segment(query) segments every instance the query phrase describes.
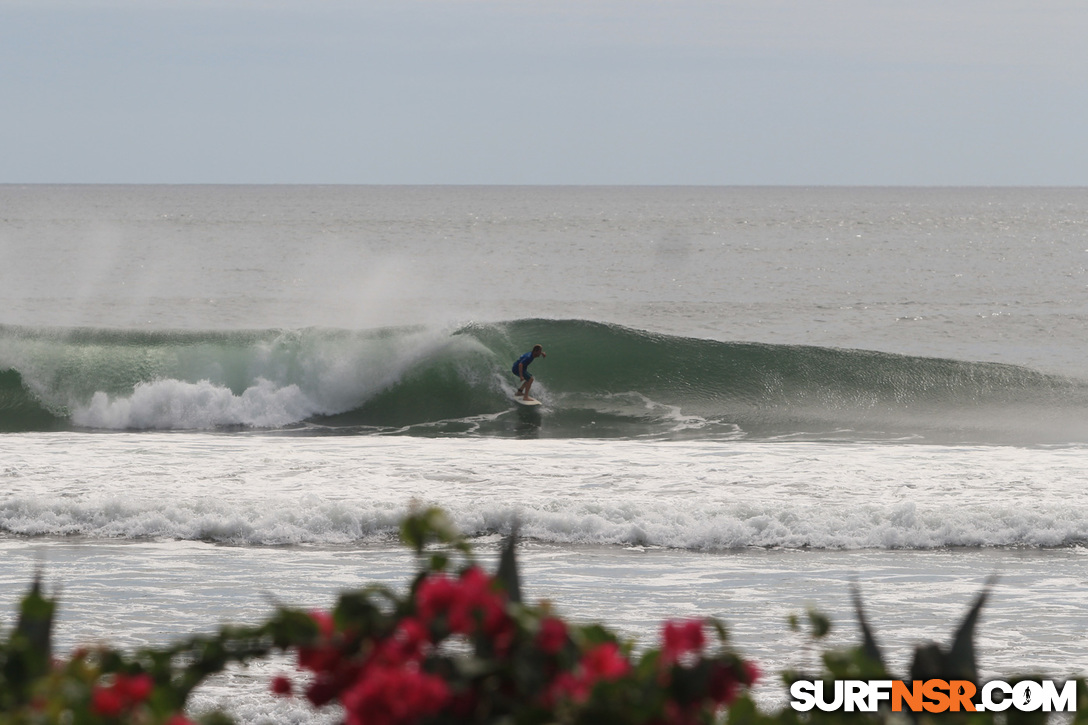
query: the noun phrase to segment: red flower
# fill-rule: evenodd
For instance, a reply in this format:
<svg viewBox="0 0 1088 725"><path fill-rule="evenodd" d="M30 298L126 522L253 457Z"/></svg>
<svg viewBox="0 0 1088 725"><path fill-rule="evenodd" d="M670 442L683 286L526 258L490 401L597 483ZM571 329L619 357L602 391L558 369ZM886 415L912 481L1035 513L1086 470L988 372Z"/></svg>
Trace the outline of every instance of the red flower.
<svg viewBox="0 0 1088 725"><path fill-rule="evenodd" d="M311 671L318 674L332 672L342 667L343 655L338 647L332 641L335 634L335 625L332 615L325 611L313 610L309 615L319 630L319 642L311 646L298 646L298 664L300 668Z"/></svg>
<svg viewBox="0 0 1088 725"><path fill-rule="evenodd" d="M560 672L551 683L543 699L544 705L549 707L554 705L556 699L567 698L579 703L587 700L591 689L591 684L584 676L579 677L569 672Z"/></svg>
<svg viewBox="0 0 1088 725"><path fill-rule="evenodd" d="M745 661L735 665L727 665L719 662L715 664L711 671L708 687L708 695L716 704L731 704L736 698L738 689L741 685L750 686L756 682L760 674L759 670L754 664Z"/></svg>
<svg viewBox="0 0 1088 725"><path fill-rule="evenodd" d="M345 709L347 725L405 725L413 723L426 716L438 713L450 700L450 692L445 680L420 671L413 665L402 668L379 666L367 668L352 687L344 692L341 701Z"/></svg>
<svg viewBox="0 0 1088 725"><path fill-rule="evenodd" d="M95 713L108 717L116 717L124 710L142 702L150 695L154 687L153 679L147 674L128 675L120 673L115 676L113 684L107 686L97 685L92 689L91 708Z"/></svg>
<svg viewBox="0 0 1088 725"><path fill-rule="evenodd" d="M590 649L583 657L575 672L562 672L552 681L544 698L544 705L551 705L558 698L566 697L577 702L584 702L589 696L594 685L600 681L614 681L626 675L631 669L629 661L624 657L615 643L607 642Z"/></svg>
<svg viewBox="0 0 1088 725"><path fill-rule="evenodd" d="M273 678L271 682L271 689L274 694L281 696L291 696L293 693L293 684L291 680L284 676L280 675Z"/></svg>
<svg viewBox="0 0 1088 725"><path fill-rule="evenodd" d="M310 616L317 626L320 634L323 638L328 639L332 637L335 632L335 625L334 620L331 614L327 612L319 610L314 610L310 612Z"/></svg>
<svg viewBox="0 0 1088 725"><path fill-rule="evenodd" d="M339 668L343 658L341 652L334 646L310 647L300 647L298 649L298 659L299 667L317 673L330 672Z"/></svg>
<svg viewBox="0 0 1088 725"><path fill-rule="evenodd" d="M154 682L150 675L142 673L137 675L129 676L122 674L117 675L113 688L126 704L135 704L147 700L154 687Z"/></svg>
<svg viewBox="0 0 1088 725"><path fill-rule="evenodd" d="M425 624L411 617L400 620L392 638L399 644L401 651L406 658L417 659L422 656L423 649L430 643L430 634Z"/></svg>
<svg viewBox="0 0 1088 725"><path fill-rule="evenodd" d="M552 617L546 617L541 621L536 640L538 647L547 654L553 655L558 653L567 641L568 633L566 624L562 620Z"/></svg>
<svg viewBox="0 0 1088 725"><path fill-rule="evenodd" d="M392 634L387 638L377 641L367 663L395 667L400 667L410 662L417 663L424 658L425 650L430 643L429 633L426 627L415 618L407 618L400 621Z"/></svg>
<svg viewBox="0 0 1088 725"><path fill-rule="evenodd" d="M335 669L318 673L313 682L306 688L305 697L316 707L320 707L341 696L342 692L356 681L363 668L357 663L350 661L342 661Z"/></svg>
<svg viewBox="0 0 1088 725"><path fill-rule="evenodd" d="M415 595L418 617L425 622L429 622L444 614L449 631L460 634L473 634L479 630L495 639L501 650L504 643L508 644L511 622L505 611L505 598L494 586L494 580L476 566L466 570L457 581L450 580L445 574L432 574L422 581Z"/></svg>
<svg viewBox="0 0 1088 725"><path fill-rule="evenodd" d="M584 657L581 664L592 683L600 679L607 680L615 680L630 672L630 663L620 652L618 647L615 643L607 642L588 651Z"/></svg>
<svg viewBox="0 0 1088 725"><path fill-rule="evenodd" d="M113 687L104 687L96 685L92 691L91 704L91 708L94 713L106 717L115 717L120 715L125 705L125 700L117 690Z"/></svg>
<svg viewBox="0 0 1088 725"><path fill-rule="evenodd" d="M459 592L449 616L450 627L452 631L467 634L472 633L479 623L485 633L495 636L501 632L506 618L504 602L500 595L493 589L492 579L479 568L473 567L464 572L459 582Z"/></svg>
<svg viewBox="0 0 1088 725"><path fill-rule="evenodd" d="M449 610L458 595L458 588L444 573L430 575L422 581L417 591L416 598L417 609L421 618L425 621L429 621Z"/></svg>
<svg viewBox="0 0 1088 725"><path fill-rule="evenodd" d="M705 638L702 620L688 620L686 621L669 621L664 624L662 635L663 644L662 651L662 656L665 663L672 663L678 661L684 654L701 652L705 644Z"/></svg>

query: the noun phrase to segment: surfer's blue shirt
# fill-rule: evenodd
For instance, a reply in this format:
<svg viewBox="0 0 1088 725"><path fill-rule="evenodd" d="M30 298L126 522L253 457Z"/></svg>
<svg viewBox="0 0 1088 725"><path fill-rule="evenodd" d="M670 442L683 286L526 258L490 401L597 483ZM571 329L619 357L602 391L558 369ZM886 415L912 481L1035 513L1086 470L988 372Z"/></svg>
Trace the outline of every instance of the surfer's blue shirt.
<svg viewBox="0 0 1088 725"><path fill-rule="evenodd" d="M516 375L524 374L525 377L532 377L528 371L528 366L534 359L532 351L530 351L522 355L512 366L512 372ZM523 366L523 370L519 371L519 366Z"/></svg>

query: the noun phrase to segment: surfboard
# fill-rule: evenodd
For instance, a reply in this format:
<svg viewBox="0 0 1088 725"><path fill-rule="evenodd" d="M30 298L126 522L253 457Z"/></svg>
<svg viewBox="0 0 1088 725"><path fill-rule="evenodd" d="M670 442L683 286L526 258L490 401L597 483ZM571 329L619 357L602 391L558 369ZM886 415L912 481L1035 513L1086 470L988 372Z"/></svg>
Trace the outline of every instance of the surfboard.
<svg viewBox="0 0 1088 725"><path fill-rule="evenodd" d="M537 406L541 405L541 401L531 398L525 401L520 395L515 395L513 399L517 403L523 406Z"/></svg>

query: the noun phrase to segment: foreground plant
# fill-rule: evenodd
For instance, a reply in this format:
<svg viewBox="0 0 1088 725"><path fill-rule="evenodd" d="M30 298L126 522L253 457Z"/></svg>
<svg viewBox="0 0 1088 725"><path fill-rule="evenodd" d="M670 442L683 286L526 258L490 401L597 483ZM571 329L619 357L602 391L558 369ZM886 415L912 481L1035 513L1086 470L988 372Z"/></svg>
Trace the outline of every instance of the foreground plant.
<svg viewBox="0 0 1088 725"><path fill-rule="evenodd" d="M758 672L728 648L722 623L710 619L664 623L661 646L635 657L630 646L599 625L574 626L557 616L547 603L531 606L523 603L514 555L514 538L507 539L496 575L487 574L472 558L471 551L439 511L432 509L411 515L402 526L402 536L415 550L422 567L405 596L379 586L343 595L333 611L310 613L318 636L298 649L298 666L311 674L305 686L284 677L273 683L274 690L285 695L299 694L318 708L335 701L343 706L347 724L520 722L628 723L712 722L719 710L755 681Z"/></svg>
<svg viewBox="0 0 1088 725"><path fill-rule="evenodd" d="M729 649L723 624L715 619L664 622L659 646L635 655L631 646L601 625L574 625L559 617L548 603L523 603L512 535L504 545L497 572L489 574L475 561L470 548L439 509L429 509L411 513L402 524L402 538L415 549L420 569L404 594L379 585L344 593L329 612L281 608L262 626L222 628L215 636L195 637L170 647L127 653L107 648L78 650L67 660L52 660L50 645L55 602L45 597L37 581L23 603L19 622L0 651L0 723L134 723L184 725L190 721L183 711L191 693L204 679L234 663L244 663L279 652L294 653L299 671L274 677L270 696L305 698L314 708L339 706L348 725L408 725L414 723L710 723L758 677L757 669ZM230 722L221 712L204 717L204 723Z"/></svg>
<svg viewBox="0 0 1088 725"><path fill-rule="evenodd" d="M441 510L414 511L402 522L402 537L415 551L419 570L404 593L376 585L342 594L330 611L310 611L281 607L263 625L221 628L215 635L193 637L168 647L125 652L106 647L78 650L65 659L54 659L51 644L55 601L43 595L39 578L22 602L18 623L0 645L0 725L50 723L69 725L185 725L192 722L184 711L194 687L228 667L286 652L298 668L273 677L269 697L298 698L316 709L336 708L347 725L563 724L686 725L817 725L848 722L893 725L936 719L983 725L1025 725L1046 722L1044 713L956 713L907 715L882 709L872 712L759 712L747 692L759 676L757 669L730 649L723 624L714 618L664 621L657 646L638 652L604 626L570 624L546 603L523 603L513 534L505 542L496 573L485 572ZM855 591L855 607L861 630L861 644L853 649L823 652L818 673L785 672L782 679L787 688L799 680L892 680ZM916 648L910 679L938 678L978 681L972 635L988 593L987 587L969 611L948 649L929 644ZM818 646L831 627L826 616L809 612L810 641ZM1088 718L1088 692L1079 681L1076 723ZM206 725L232 722L218 711L197 719Z"/></svg>

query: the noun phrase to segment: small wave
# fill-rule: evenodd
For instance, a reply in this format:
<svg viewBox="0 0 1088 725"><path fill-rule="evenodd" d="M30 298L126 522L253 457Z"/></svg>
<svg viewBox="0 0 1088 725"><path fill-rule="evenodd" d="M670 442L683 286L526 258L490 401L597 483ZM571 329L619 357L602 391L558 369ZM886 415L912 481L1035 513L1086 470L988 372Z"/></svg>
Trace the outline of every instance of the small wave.
<svg viewBox="0 0 1088 725"><path fill-rule="evenodd" d="M814 549L929 549L953 547L1067 547L1088 545L1088 513L1083 508L1033 509L1006 504L973 507L968 514L908 502L842 507L816 507L785 502L773 505L751 503L693 508L688 501L667 500L608 502L597 505L567 504L559 500L533 506L478 502L469 507L454 504L447 507L459 527L473 537L486 538L509 531L510 522L517 518L521 536L532 541L565 545L642 546L707 551L723 551L747 548ZM190 540L250 546L309 545L339 546L395 541L403 512L399 507L306 497L243 502L200 499L174 502L92 497L69 501L16 497L0 503L0 531L21 536L82 536L96 538Z"/></svg>
<svg viewBox="0 0 1088 725"><path fill-rule="evenodd" d="M269 501L234 504L218 500L200 499L175 503L106 497L61 501L18 497L0 503L0 531L22 536L81 536L93 538L191 540L240 545L282 545L305 544L343 545L396 539L401 513L377 509L358 510L337 502L313 501Z"/></svg>

